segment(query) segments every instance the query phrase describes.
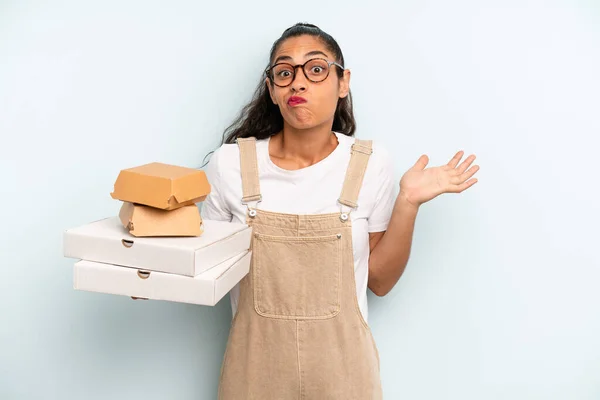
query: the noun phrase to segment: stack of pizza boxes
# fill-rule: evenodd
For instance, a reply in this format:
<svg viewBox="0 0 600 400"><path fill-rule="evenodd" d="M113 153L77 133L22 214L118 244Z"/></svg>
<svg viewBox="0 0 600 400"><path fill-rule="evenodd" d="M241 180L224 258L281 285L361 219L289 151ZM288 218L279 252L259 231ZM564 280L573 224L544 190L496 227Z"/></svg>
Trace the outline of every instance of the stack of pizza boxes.
<svg viewBox="0 0 600 400"><path fill-rule="evenodd" d="M114 185L111 197L122 202L118 216L113 216L64 231L64 257L79 259L74 266L74 288L80 290L128 296L134 298L161 300L207 305L214 305L249 272L251 253L250 249L251 229L247 224L201 219L198 204L205 200L211 189L204 171L185 167L160 163L152 163L120 171Z"/></svg>

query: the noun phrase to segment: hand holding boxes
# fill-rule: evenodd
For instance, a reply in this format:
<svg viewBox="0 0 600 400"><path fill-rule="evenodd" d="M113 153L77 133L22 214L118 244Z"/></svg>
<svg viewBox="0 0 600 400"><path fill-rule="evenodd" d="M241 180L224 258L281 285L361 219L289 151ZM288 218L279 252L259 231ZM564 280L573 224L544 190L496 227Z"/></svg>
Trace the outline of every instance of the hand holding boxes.
<svg viewBox="0 0 600 400"><path fill-rule="evenodd" d="M64 233L64 256L79 259L74 268L74 289L131 296L137 298L155 299L209 305L214 305L249 272L251 254L250 250L251 228L245 224L201 219L196 203L203 201L210 192L210 186L203 171L158 163L154 163L121 171L117 179L111 196L124 202L118 215L68 230Z"/></svg>

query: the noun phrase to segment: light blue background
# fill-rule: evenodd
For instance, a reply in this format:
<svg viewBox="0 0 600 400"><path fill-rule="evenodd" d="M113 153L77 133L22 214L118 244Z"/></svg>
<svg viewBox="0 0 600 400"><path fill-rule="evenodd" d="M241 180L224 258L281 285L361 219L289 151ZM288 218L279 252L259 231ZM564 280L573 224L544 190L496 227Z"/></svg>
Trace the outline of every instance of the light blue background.
<svg viewBox="0 0 600 400"><path fill-rule="evenodd" d="M316 23L339 40L351 70L359 137L382 141L394 152L397 178L425 152L434 166L444 163L459 149L478 154L480 184L462 195L445 195L424 206L418 216L411 262L397 287L385 298L371 297L370 321L381 353L385 399L451 400L588 400L600 398L600 290L598 156L600 125L600 7L594 1L484 1L330 2L56 1L0 1L0 165L2 172L0 206L0 399L176 399L214 399L231 314L227 297L214 308L155 302L135 302L127 298L72 290L72 262L62 257L62 233L65 229L116 214L120 204L108 196L120 169L154 161L199 167L206 153L219 145L221 133L250 97L265 65L271 44L285 28L300 20Z"/></svg>

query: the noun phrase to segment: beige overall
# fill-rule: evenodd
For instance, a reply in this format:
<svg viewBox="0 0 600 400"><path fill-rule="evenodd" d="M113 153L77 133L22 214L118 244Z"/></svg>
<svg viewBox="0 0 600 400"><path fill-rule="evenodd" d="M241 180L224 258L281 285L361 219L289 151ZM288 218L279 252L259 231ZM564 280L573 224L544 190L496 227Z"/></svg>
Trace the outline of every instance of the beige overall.
<svg viewBox="0 0 600 400"><path fill-rule="evenodd" d="M238 309L233 321L221 371L219 400L284 400L301 399L370 400L382 398L379 369L379 356L370 330L361 313L357 302L350 217L344 212L315 215L299 215L268 212L249 206L261 199L257 163L255 138L238 139L243 187L243 202L248 205L247 222L253 229L252 248L253 252L250 273L241 281ZM339 202L352 208L357 206L356 202L371 151L371 141L355 140Z"/></svg>

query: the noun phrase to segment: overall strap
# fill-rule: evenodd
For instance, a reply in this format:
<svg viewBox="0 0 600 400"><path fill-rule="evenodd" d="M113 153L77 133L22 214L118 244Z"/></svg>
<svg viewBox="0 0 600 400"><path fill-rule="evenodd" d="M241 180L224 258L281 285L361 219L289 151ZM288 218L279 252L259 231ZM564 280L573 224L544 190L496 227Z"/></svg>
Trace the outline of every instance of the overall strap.
<svg viewBox="0 0 600 400"><path fill-rule="evenodd" d="M338 201L342 204L355 209L358 205L357 201L370 155L372 154L372 140L364 140L356 139L352 147L351 158L346 173L345 179L340 197Z"/></svg>
<svg viewBox="0 0 600 400"><path fill-rule="evenodd" d="M256 140L253 136L248 138L238 138L236 141L238 145L240 154L240 164L243 194L242 203L247 204L248 202L259 201L262 199L260 191L260 187L258 171L258 166L256 148Z"/></svg>

